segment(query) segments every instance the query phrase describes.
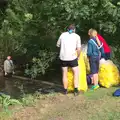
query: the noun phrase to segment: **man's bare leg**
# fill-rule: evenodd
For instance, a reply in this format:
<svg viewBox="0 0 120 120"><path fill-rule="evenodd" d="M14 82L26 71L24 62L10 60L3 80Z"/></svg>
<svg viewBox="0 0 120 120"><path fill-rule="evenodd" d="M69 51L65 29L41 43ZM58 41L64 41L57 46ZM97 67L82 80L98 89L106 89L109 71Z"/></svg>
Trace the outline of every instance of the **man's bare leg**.
<svg viewBox="0 0 120 120"><path fill-rule="evenodd" d="M98 73L97 73L93 75L94 81L94 85L98 85Z"/></svg>
<svg viewBox="0 0 120 120"><path fill-rule="evenodd" d="M93 85L92 90L95 90L99 88L98 79L98 73L94 74L93 73L93 77L94 87Z"/></svg>
<svg viewBox="0 0 120 120"><path fill-rule="evenodd" d="M90 83L94 84L93 75L91 78L91 79L92 82Z"/></svg>
<svg viewBox="0 0 120 120"><path fill-rule="evenodd" d="M66 93L67 93L68 83L67 75L68 69L68 67L62 67L62 79L65 92Z"/></svg>
<svg viewBox="0 0 120 120"><path fill-rule="evenodd" d="M78 67L79 66L75 67L72 68L74 76L74 83L75 93L78 93L78 89L79 81L79 71Z"/></svg>

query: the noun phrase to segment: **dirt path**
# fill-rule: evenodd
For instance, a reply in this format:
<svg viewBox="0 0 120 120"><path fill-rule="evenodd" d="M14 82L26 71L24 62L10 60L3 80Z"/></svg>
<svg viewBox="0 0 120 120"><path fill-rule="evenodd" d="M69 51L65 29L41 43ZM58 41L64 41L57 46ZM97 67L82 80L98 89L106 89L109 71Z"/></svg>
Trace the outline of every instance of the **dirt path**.
<svg viewBox="0 0 120 120"><path fill-rule="evenodd" d="M54 96L56 97L50 97L44 100L38 101L36 105L33 107L27 107L23 109L22 109L18 112L16 112L12 118L13 119L14 117L14 120L27 120L29 117L29 120L74 120L72 119L79 120L83 120L80 118L82 118L85 111L84 109L88 106L85 107L85 100L83 96L73 97L73 95L71 94L67 96L59 95ZM84 116L85 120L87 120L87 117Z"/></svg>
<svg viewBox="0 0 120 120"><path fill-rule="evenodd" d="M70 95L65 96L61 94L57 94L38 101L35 105L31 107L27 107L23 108L15 113L13 115L11 119L12 120L119 120L120 118L120 112L119 114L120 108L120 99L112 97L111 94L114 90L115 89L107 90L109 89L104 89L102 90L97 91L94 93L88 93L84 95L80 95L76 97L73 96L73 94L68 94Z"/></svg>

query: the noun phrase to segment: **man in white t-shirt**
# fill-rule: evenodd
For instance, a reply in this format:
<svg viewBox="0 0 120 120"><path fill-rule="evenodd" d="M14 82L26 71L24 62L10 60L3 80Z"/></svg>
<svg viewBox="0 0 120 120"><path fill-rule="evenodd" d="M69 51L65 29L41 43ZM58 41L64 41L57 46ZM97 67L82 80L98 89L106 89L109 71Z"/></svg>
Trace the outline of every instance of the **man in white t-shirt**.
<svg viewBox="0 0 120 120"><path fill-rule="evenodd" d="M60 55L59 55L61 63L62 69L62 77L64 88L64 93L67 94L68 81L67 77L68 67L71 67L73 71L74 75L74 94L77 95L78 95L78 88L79 74L78 65L78 61L80 54L81 44L81 40L80 36L75 33L75 27L74 25L71 25L68 27L68 31L61 34L57 42L57 47L60 47ZM77 55L76 53L77 51Z"/></svg>

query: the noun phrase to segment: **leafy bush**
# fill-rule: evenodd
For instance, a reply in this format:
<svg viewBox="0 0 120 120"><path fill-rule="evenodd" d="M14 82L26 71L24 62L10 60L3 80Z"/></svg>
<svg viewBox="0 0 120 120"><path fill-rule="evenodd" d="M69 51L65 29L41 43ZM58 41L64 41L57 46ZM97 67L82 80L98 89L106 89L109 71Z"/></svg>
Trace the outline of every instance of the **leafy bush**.
<svg viewBox="0 0 120 120"><path fill-rule="evenodd" d="M17 104L21 104L19 101L15 99L10 99L12 98L8 95L6 95L2 93L0 95L0 102L5 110L8 110L8 106Z"/></svg>
<svg viewBox="0 0 120 120"><path fill-rule="evenodd" d="M113 46L111 47L112 53L111 57L112 56L111 60L112 58L112 60L120 70L120 60L119 62L120 58L120 50L119 45L115 45L117 46Z"/></svg>
<svg viewBox="0 0 120 120"><path fill-rule="evenodd" d="M37 77L38 75L43 74L44 75L48 67L50 66L51 62L53 62L53 59L54 61L56 57L56 53L52 52L44 51L46 50L42 50L40 51L38 56L40 57L38 58L34 57L32 60L32 65L29 69L29 65L27 65L27 67L25 71L25 74L29 76L33 79Z"/></svg>
<svg viewBox="0 0 120 120"><path fill-rule="evenodd" d="M0 30L0 64L3 63L3 59L9 54L12 54L13 58L18 57L18 59L23 58L22 65L27 63L23 60L31 60L33 57L32 62L33 64L31 68L27 68L25 73L33 78L42 73L43 74L44 74L50 63L51 63L48 58L41 59L40 55L38 58L38 53L40 48L44 50L43 47L46 49L50 49L51 51L55 51L55 46L57 37L61 34L60 33L64 31L69 24L74 23L76 24L77 31L81 36L81 38L84 34L86 37L88 29L92 27L97 29L99 33L103 34L106 39L109 43L113 43L113 39L116 39L115 43L119 43L120 33L120 26L119 28L120 22L120 3L116 1L117 2L112 2L116 0L79 0L75 1L71 0L58 0L60 1L54 0L19 0L10 0L4 14L0 12L1 17L0 24L1 29ZM42 55L44 54L43 52Z"/></svg>

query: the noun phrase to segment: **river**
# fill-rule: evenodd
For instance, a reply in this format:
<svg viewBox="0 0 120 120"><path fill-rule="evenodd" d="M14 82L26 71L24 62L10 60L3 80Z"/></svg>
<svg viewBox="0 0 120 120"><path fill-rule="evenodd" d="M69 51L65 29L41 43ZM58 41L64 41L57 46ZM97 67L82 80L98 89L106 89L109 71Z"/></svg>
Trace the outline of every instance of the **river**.
<svg viewBox="0 0 120 120"><path fill-rule="evenodd" d="M54 80L49 81L33 80L28 79L24 80L26 79L21 79L14 77L10 78L0 77L0 92L4 93L11 96L13 98L18 98L22 97L23 94L32 94L36 92L37 91L41 93L42 94L47 94L51 92L60 92L62 88L62 86L60 82L52 81Z"/></svg>

